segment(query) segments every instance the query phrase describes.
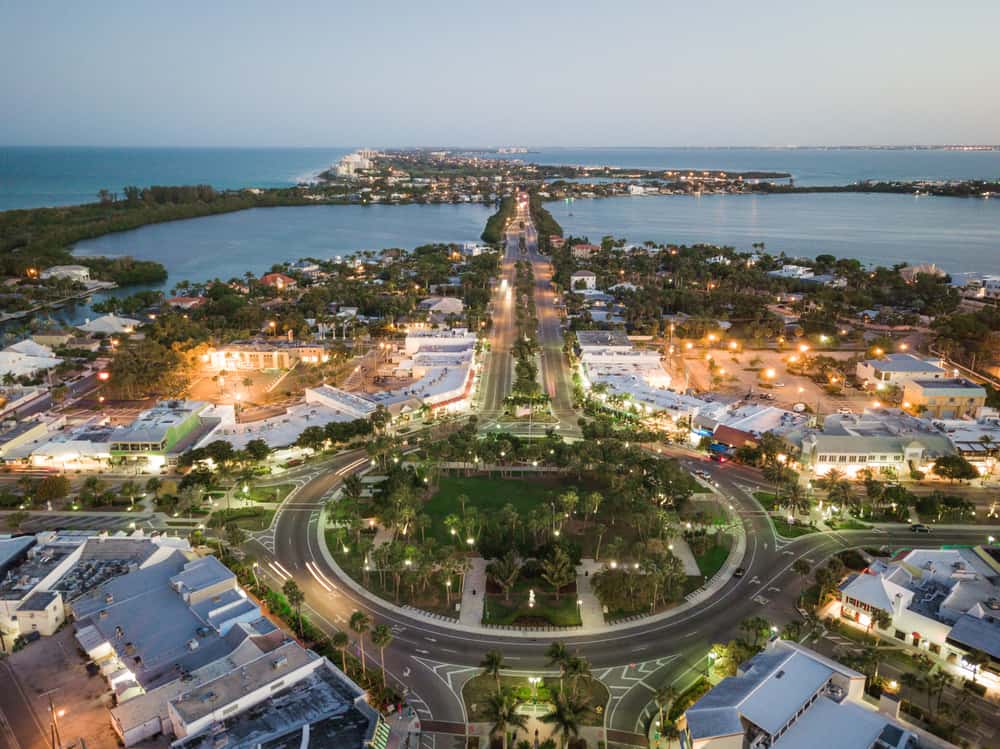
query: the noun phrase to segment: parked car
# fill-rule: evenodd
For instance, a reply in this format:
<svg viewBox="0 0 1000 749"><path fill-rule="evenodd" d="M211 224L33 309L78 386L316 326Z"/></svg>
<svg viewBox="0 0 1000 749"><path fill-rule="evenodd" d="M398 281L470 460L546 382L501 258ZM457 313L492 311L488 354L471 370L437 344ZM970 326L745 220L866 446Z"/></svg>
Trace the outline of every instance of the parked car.
<svg viewBox="0 0 1000 749"><path fill-rule="evenodd" d="M916 523L918 524L910 524L910 531L914 533L931 533L931 528L924 524Z"/></svg>
<svg viewBox="0 0 1000 749"><path fill-rule="evenodd" d="M836 410L839 415L852 415L853 413L852 409L845 407L841 407Z"/></svg>
<svg viewBox="0 0 1000 749"><path fill-rule="evenodd" d="M710 460L721 463L725 463L729 460L727 456L715 453L710 456Z"/></svg>
<svg viewBox="0 0 1000 749"><path fill-rule="evenodd" d="M733 572L733 577L740 578L744 576L746 572L745 568L741 567L737 567Z"/></svg>

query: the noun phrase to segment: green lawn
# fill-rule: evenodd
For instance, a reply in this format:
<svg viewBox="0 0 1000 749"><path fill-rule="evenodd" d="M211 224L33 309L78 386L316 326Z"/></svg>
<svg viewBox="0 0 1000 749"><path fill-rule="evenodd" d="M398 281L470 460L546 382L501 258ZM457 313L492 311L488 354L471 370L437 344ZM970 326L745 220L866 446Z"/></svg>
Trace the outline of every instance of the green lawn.
<svg viewBox="0 0 1000 749"><path fill-rule="evenodd" d="M496 681L491 677L480 675L469 680L463 687L462 695L470 722L483 722L489 720L487 713L487 704L490 696L496 693ZM533 702L544 703L551 699L551 693L559 688L559 677L544 677L542 682L533 689L525 676L518 677L502 675L500 679L501 688L509 688L520 702ZM603 726L603 712L609 700L608 689L597 679L580 680L578 687L586 695L585 699L591 708L579 723L584 726ZM514 663L507 666L514 667Z"/></svg>
<svg viewBox="0 0 1000 749"><path fill-rule="evenodd" d="M853 518L847 518L849 519L839 521L833 524L833 527L837 530L868 530L872 528L872 526L863 523Z"/></svg>
<svg viewBox="0 0 1000 749"><path fill-rule="evenodd" d="M444 525L444 518L450 514L461 515L461 507L457 497L464 494L468 497L467 507L476 507L482 516L495 513L509 503L523 516L536 507L545 506L555 497L575 484L552 479L529 480L497 479L479 477L471 478L444 477L440 480L438 491L428 500L423 509L426 514L432 518L432 524L429 534L445 545L452 542L448 529ZM584 487L578 485L577 492L584 491Z"/></svg>
<svg viewBox="0 0 1000 749"><path fill-rule="evenodd" d="M795 538L812 533L819 531L815 526L808 525L803 525L799 523L790 524L785 517L771 516L772 521L778 534L787 538Z"/></svg>
<svg viewBox="0 0 1000 749"><path fill-rule="evenodd" d="M264 487L260 486L250 486L249 498L255 502L273 503L280 502L293 490L294 484L288 483Z"/></svg>
<svg viewBox="0 0 1000 749"><path fill-rule="evenodd" d="M492 624L530 626L579 626L581 622L576 602L577 598L575 591L563 589L558 601L551 589L542 579L521 579L515 584L510 596L510 602L506 601L502 593L488 593L484 603L483 624ZM533 588L535 595L534 607L529 606L530 592Z"/></svg>
<svg viewBox="0 0 1000 749"><path fill-rule="evenodd" d="M758 491L753 493L754 498L764 507L764 509L769 511L778 509L778 506L776 502L776 497L775 493Z"/></svg>
<svg viewBox="0 0 1000 749"><path fill-rule="evenodd" d="M712 546L706 550L703 554L696 556L696 559L699 569L703 575L709 578L713 576L720 570L727 560L729 553L731 541L728 536L721 536L726 540L721 543Z"/></svg>
<svg viewBox="0 0 1000 749"><path fill-rule="evenodd" d="M212 517L222 517L227 522L235 522L237 526L245 530L254 531L268 529L275 514L275 510L256 507L249 507L227 510L218 510L212 514Z"/></svg>

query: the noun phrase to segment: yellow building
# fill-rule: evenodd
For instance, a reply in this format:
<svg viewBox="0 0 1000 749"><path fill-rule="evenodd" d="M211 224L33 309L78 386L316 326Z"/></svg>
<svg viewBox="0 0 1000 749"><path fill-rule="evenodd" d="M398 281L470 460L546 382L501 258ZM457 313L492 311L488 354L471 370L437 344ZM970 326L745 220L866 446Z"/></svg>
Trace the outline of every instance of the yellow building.
<svg viewBox="0 0 1000 749"><path fill-rule="evenodd" d="M963 378L952 378L940 380L923 379L910 381L905 384L903 392L903 408L912 413L932 418L956 419L974 416L979 408L985 405L986 392L983 387Z"/></svg>

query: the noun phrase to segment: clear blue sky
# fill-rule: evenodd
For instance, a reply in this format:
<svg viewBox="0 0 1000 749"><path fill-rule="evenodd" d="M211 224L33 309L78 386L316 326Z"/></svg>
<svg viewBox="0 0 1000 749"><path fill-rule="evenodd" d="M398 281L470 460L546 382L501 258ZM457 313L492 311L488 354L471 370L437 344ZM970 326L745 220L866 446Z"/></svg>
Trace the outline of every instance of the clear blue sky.
<svg viewBox="0 0 1000 749"><path fill-rule="evenodd" d="M212 0L133 1L0 0L0 144L329 146L336 145L723 145L969 143L1000 143L1000 57L995 43L1000 17L999 0L847 0L826 3L778 0L621 1L387 2Z"/></svg>

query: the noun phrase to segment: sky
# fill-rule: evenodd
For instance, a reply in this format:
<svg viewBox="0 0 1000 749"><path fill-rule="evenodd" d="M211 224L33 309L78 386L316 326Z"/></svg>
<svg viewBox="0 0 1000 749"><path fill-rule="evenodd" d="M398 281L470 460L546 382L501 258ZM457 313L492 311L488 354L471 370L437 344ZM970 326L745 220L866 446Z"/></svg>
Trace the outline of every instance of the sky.
<svg viewBox="0 0 1000 749"><path fill-rule="evenodd" d="M833 3L774 0L675 0L448 2L309 0L105 1L0 0L0 145L240 146L437 145L611 146L733 146L1000 143L1000 65L995 36L1000 24L1000 3L995 0L843 0Z"/></svg>

